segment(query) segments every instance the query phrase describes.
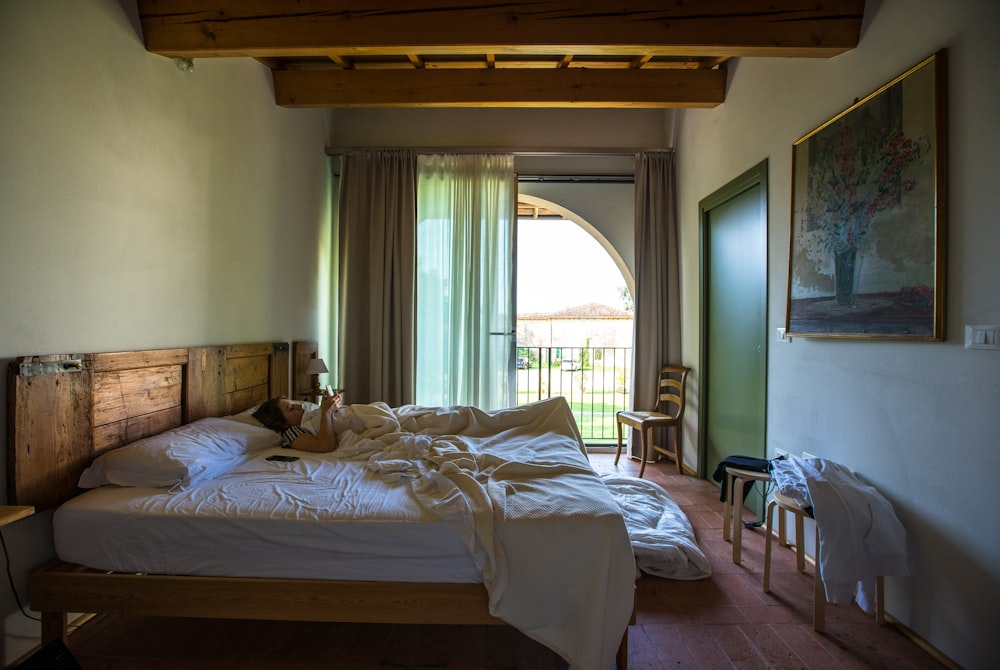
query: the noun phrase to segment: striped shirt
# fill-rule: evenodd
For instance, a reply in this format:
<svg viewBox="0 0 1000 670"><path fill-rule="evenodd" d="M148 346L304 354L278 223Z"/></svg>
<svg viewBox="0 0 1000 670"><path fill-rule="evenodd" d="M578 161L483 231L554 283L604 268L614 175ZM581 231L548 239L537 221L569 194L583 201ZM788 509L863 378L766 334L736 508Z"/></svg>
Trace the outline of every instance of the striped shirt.
<svg viewBox="0 0 1000 670"><path fill-rule="evenodd" d="M290 448L293 442L300 436L308 432L300 426L294 426L287 429L281 434L281 448Z"/></svg>

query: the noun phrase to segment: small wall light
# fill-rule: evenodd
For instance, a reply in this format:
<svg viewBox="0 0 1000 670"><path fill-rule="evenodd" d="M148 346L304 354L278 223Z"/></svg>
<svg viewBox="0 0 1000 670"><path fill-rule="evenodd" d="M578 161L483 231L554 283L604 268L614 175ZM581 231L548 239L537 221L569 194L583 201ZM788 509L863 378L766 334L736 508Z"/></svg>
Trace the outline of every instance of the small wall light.
<svg viewBox="0 0 1000 670"><path fill-rule="evenodd" d="M189 58L174 58L175 66L181 71L187 74L190 74L194 72L194 64L193 59Z"/></svg>

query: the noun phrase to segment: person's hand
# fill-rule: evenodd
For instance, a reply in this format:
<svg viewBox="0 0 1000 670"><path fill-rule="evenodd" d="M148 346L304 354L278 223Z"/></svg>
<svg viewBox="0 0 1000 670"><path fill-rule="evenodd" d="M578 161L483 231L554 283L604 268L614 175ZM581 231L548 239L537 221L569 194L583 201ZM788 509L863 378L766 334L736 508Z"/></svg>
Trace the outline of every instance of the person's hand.
<svg viewBox="0 0 1000 670"><path fill-rule="evenodd" d="M342 397L339 391L331 392L329 388L324 389L320 404L323 411L326 411L331 409L336 410L342 406Z"/></svg>

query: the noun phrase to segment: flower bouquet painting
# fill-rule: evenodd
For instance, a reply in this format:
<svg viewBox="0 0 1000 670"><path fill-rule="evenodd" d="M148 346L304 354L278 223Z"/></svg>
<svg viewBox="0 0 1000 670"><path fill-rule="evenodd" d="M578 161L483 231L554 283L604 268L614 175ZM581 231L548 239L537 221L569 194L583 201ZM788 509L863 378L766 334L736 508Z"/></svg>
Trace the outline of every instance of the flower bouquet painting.
<svg viewBox="0 0 1000 670"><path fill-rule="evenodd" d="M793 147L793 196L787 333L800 336L943 340L944 218L944 52L939 52L795 143Z"/></svg>

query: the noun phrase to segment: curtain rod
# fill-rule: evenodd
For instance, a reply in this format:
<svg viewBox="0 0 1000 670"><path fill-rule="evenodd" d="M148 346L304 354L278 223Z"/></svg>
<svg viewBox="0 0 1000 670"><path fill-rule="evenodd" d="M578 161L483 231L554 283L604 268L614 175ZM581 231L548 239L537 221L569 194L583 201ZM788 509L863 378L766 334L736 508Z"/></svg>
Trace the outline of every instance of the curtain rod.
<svg viewBox="0 0 1000 670"><path fill-rule="evenodd" d="M402 149L407 149L419 153L434 153L443 154L466 153L505 153L512 154L517 157L545 157L576 156L599 157L631 157L640 152L660 152L671 151L667 149L617 148L536 148L486 147L326 147L327 156L341 156L351 151L378 151Z"/></svg>
<svg viewBox="0 0 1000 670"><path fill-rule="evenodd" d="M522 182L553 183L634 183L634 174L624 174L525 174L517 173L517 181Z"/></svg>

